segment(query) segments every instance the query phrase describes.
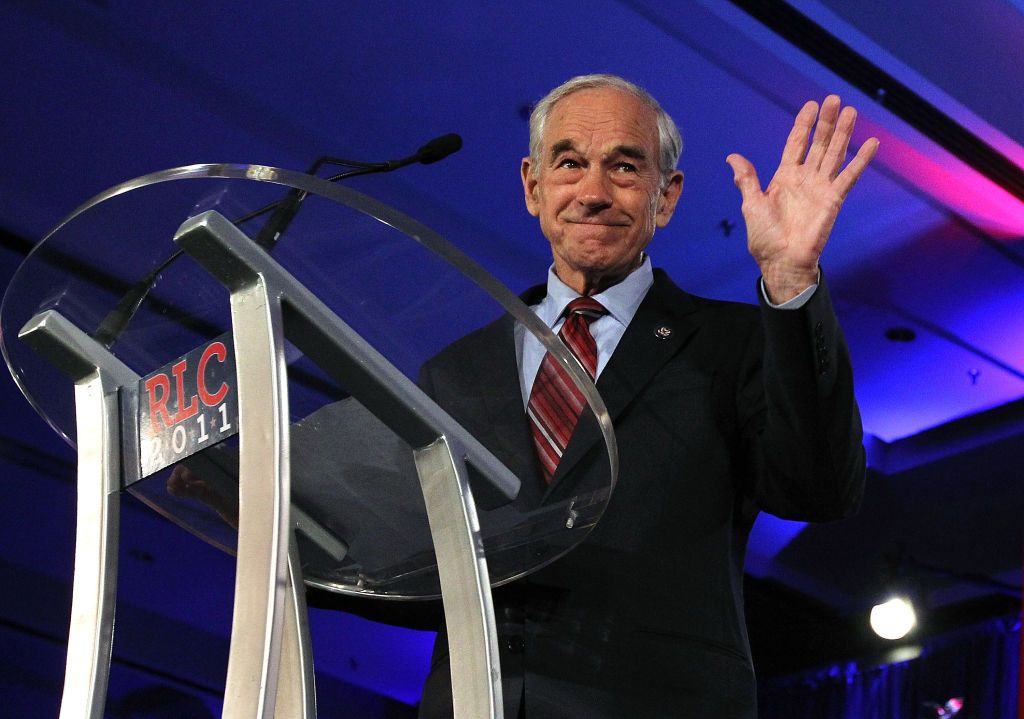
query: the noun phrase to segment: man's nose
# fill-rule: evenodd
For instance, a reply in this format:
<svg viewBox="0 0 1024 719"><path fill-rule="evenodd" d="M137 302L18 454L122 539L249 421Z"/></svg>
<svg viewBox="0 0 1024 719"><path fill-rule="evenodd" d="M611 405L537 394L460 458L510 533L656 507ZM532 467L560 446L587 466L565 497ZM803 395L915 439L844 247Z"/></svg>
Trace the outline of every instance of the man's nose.
<svg viewBox="0 0 1024 719"><path fill-rule="evenodd" d="M609 182L604 170L595 164L588 167L578 186L577 201L592 212L604 209L612 204Z"/></svg>

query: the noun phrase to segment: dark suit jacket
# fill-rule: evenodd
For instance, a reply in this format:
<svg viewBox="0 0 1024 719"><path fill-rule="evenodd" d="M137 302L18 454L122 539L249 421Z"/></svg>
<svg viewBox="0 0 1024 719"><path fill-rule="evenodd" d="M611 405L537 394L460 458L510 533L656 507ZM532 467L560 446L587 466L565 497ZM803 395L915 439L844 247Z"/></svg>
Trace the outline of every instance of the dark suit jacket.
<svg viewBox="0 0 1024 719"><path fill-rule="evenodd" d="M699 298L679 290L663 272L656 270L655 281L596 384L614 421L620 456L619 480L602 520L580 546L550 566L494 592L507 716L517 717L520 697L525 696L526 717L689 717L713 719L750 718L756 716L756 691L744 620L742 596L744 554L749 531L759 510L804 521L845 517L857 507L864 484L864 455L849 359L824 281L804 308L789 312ZM518 502L550 501L606 478L608 470L595 421L583 419L565 453L547 497L540 481L518 380L511 319L505 319L459 340L426 364L420 381L426 392L521 477L529 478ZM420 716L450 716L451 708L446 642L441 633Z"/></svg>

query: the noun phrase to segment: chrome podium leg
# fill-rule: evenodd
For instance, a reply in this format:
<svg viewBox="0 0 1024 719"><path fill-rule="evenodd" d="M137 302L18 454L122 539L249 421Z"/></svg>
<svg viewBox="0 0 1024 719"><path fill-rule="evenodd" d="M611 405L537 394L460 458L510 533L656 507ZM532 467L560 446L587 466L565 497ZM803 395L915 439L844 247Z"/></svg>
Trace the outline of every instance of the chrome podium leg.
<svg viewBox="0 0 1024 719"><path fill-rule="evenodd" d="M108 681L115 614L119 521L119 494L121 487L121 458L119 394L122 387L135 387L139 377L106 349L56 311L51 309L33 317L19 332L19 336L44 358L75 381L76 430L78 455L76 535L72 606L64 684L60 712L61 719L99 719L103 716Z"/></svg>
<svg viewBox="0 0 1024 719"><path fill-rule="evenodd" d="M288 560L288 580L282 640L281 668L274 716L284 719L316 719L315 688L305 592L298 549L293 535L290 544Z"/></svg>
<svg viewBox="0 0 1024 719"><path fill-rule="evenodd" d="M469 489L464 462L454 460L452 448L442 436L432 444L413 451L423 492L438 565L450 652L450 664L455 719L496 719L502 715L501 680L496 629L487 568L475 507Z"/></svg>
<svg viewBox="0 0 1024 719"><path fill-rule="evenodd" d="M278 685L288 568L290 488L287 413L287 393L280 300L269 293L261 276L231 292L231 307L237 370L240 439L239 478L239 521L234 606L223 714L224 719L264 719L274 716Z"/></svg>
<svg viewBox="0 0 1024 719"><path fill-rule="evenodd" d="M78 460L76 532L73 592L65 677L59 719L83 717L99 719L103 716L108 681L113 633L116 596L119 523L118 458L120 453L118 424L117 393L106 393L98 371L93 377L79 382L75 387Z"/></svg>

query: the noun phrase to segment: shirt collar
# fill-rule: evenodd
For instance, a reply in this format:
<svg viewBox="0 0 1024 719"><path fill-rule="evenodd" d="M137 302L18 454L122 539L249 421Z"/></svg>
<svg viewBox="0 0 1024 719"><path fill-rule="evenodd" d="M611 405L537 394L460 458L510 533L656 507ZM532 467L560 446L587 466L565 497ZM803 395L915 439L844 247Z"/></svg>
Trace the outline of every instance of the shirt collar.
<svg viewBox="0 0 1024 719"><path fill-rule="evenodd" d="M619 282L593 297L605 307L611 316L624 326L628 325L653 282L653 272L650 258L645 254L642 264ZM556 275L553 263L548 272L547 295L536 308L537 315L552 328L556 324L569 302L581 295L564 284Z"/></svg>

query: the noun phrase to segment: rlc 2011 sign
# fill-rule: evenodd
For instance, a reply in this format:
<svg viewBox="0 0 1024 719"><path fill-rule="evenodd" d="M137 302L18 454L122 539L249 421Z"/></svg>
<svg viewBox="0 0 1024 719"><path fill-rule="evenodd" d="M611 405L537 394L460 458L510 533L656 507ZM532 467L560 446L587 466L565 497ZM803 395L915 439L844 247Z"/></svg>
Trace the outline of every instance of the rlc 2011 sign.
<svg viewBox="0 0 1024 719"><path fill-rule="evenodd" d="M234 358L229 334L198 348L141 379L139 385L139 443L141 454L141 476L147 476L237 432L237 402Z"/></svg>

